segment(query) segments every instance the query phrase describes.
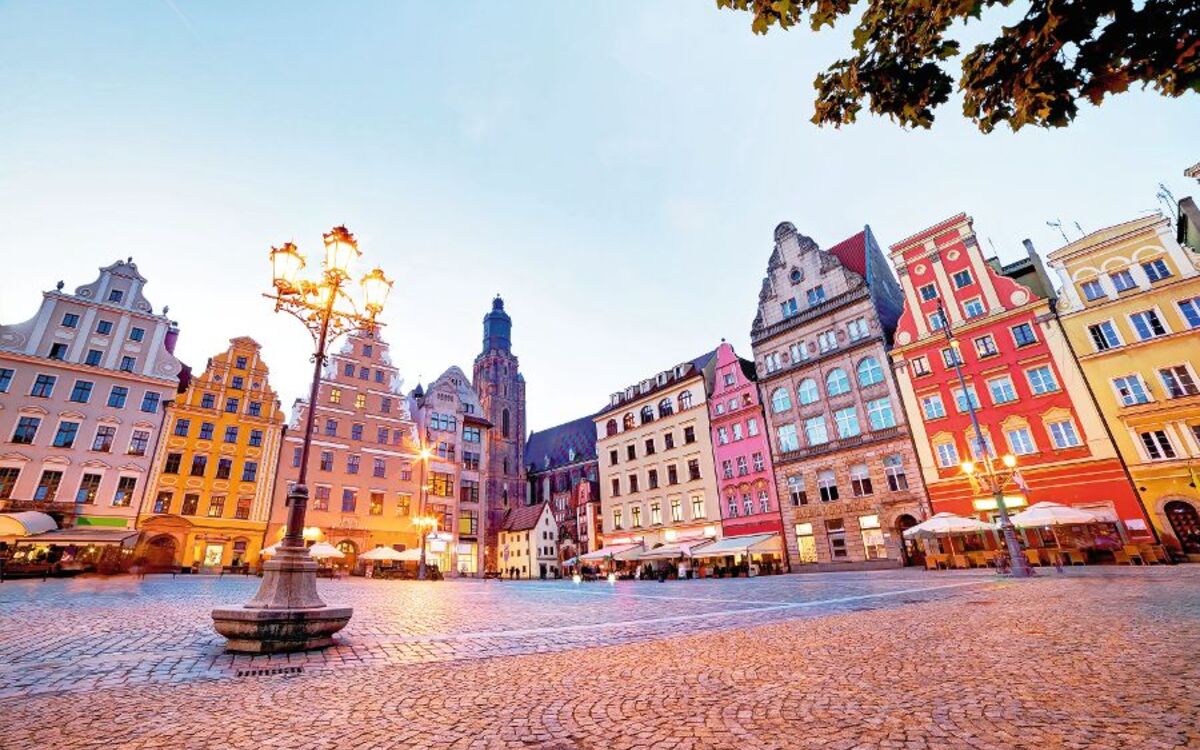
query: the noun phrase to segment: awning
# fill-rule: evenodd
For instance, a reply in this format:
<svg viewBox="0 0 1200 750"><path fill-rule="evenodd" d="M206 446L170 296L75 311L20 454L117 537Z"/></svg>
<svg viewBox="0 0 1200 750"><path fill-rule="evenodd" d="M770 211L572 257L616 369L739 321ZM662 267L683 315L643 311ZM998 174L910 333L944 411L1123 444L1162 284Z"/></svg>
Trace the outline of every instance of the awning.
<svg viewBox="0 0 1200 750"><path fill-rule="evenodd" d="M643 545L639 543L636 544L614 545L607 547L579 556L579 562L598 562L611 558L615 560L626 560L635 558L643 549Z"/></svg>
<svg viewBox="0 0 1200 750"><path fill-rule="evenodd" d="M47 514L35 511L23 511L10 513L0 513L0 537L22 537L49 532L59 528L53 518Z"/></svg>
<svg viewBox="0 0 1200 750"><path fill-rule="evenodd" d="M133 546L139 532L134 529L121 529L111 528L73 527L25 537L17 541L18 544L73 545L114 545Z"/></svg>
<svg viewBox="0 0 1200 750"><path fill-rule="evenodd" d="M637 556L637 560L665 560L683 557L691 557L696 554L695 550L704 545L712 543L712 539L702 538L667 544L642 552Z"/></svg>
<svg viewBox="0 0 1200 750"><path fill-rule="evenodd" d="M700 558L721 557L740 554L771 553L782 553L782 546L779 536L775 534L757 534L740 536L728 537L712 543L694 551L691 556Z"/></svg>

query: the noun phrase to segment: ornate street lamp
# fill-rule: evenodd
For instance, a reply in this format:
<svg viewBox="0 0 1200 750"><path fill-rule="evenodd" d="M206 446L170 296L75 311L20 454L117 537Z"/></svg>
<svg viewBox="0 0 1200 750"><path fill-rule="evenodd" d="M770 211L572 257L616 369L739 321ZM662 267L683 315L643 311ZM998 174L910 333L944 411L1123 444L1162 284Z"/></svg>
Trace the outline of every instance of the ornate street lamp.
<svg viewBox="0 0 1200 750"><path fill-rule="evenodd" d="M334 643L332 635L342 629L353 615L350 607L328 607L318 596L316 588L316 565L306 546L307 471L320 379L331 341L353 330L373 333L380 324L376 322L393 283L377 267L361 279L361 307L349 291L353 262L361 255L353 236L343 225L324 235L325 255L320 275L313 280L301 277L306 263L292 242L270 250L275 294L264 295L275 301L275 310L290 313L306 325L314 339L313 369L309 402L302 437L299 476L287 496L288 512L284 536L275 555L263 565L263 579L257 595L242 607L217 609L212 612L215 629L228 639L227 650L254 653L268 653L328 647Z"/></svg>
<svg viewBox="0 0 1200 750"><path fill-rule="evenodd" d="M426 580L426 538L429 532L426 528L429 524L430 517L426 516L428 485L426 480L429 461L433 453L423 439L418 455L421 461L420 486L420 502L417 515L413 520L413 525L417 527L420 538L420 554L417 579ZM436 518L432 524L436 527Z"/></svg>
<svg viewBox="0 0 1200 750"><path fill-rule="evenodd" d="M984 472L978 476L975 462L968 460L961 464L962 470L973 482L977 482L992 494L1000 517L999 524L1011 562L1011 573L1015 578L1032 576L1033 572L1022 551L1009 515L1003 492L1006 486L1013 481L1017 473L1015 456L1007 454L1001 458L1002 469L995 466L992 447L984 437L977 416L976 409L961 368L960 342L952 336L949 321L939 299L938 312L946 339L954 351L953 363L974 431L974 435Z"/></svg>
<svg viewBox="0 0 1200 750"><path fill-rule="evenodd" d="M437 529L438 525L437 517L421 515L414 518L413 523L418 529L420 536L420 555L418 575L418 580L426 580L426 544L428 535Z"/></svg>

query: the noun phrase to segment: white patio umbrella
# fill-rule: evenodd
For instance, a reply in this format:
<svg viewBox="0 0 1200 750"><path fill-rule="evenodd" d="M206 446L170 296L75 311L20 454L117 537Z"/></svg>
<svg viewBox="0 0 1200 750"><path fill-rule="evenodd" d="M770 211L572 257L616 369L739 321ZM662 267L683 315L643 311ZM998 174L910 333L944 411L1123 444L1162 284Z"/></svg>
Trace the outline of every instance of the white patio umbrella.
<svg viewBox="0 0 1200 750"><path fill-rule="evenodd" d="M973 518L959 516L948 512L943 512L935 515L929 519L904 531L903 536L908 539L917 538L927 538L942 535L975 533L994 530L998 528L993 524Z"/></svg>
<svg viewBox="0 0 1200 750"><path fill-rule="evenodd" d="M281 546L282 542L278 542L261 550L261 554L270 556L276 554L277 550Z"/></svg>
<svg viewBox="0 0 1200 750"><path fill-rule="evenodd" d="M359 556L359 559L367 561L397 561L405 559L403 554L391 547L377 547Z"/></svg>
<svg viewBox="0 0 1200 750"><path fill-rule="evenodd" d="M1039 502L1012 516L1011 521L1017 528L1025 528L1077 524L1087 524L1099 522L1101 517L1090 511L1063 505L1055 502L1044 501Z"/></svg>
<svg viewBox="0 0 1200 750"><path fill-rule="evenodd" d="M309 548L310 555L316 559L331 558L340 559L346 557L343 553L335 547L326 542L317 542Z"/></svg>

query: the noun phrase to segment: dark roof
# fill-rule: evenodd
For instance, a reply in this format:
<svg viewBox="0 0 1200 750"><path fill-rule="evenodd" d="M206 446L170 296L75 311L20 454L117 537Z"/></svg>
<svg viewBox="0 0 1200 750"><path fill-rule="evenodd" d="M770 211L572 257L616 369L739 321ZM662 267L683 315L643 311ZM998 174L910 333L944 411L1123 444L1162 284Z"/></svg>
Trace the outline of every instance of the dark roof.
<svg viewBox="0 0 1200 750"><path fill-rule="evenodd" d="M837 257L844 267L862 276L865 281L867 277L866 229L830 247L827 251Z"/></svg>
<svg viewBox="0 0 1200 750"><path fill-rule="evenodd" d="M503 531L522 531L534 528L541 516L546 503L540 503L529 506L517 506L509 509L506 513L501 527Z"/></svg>
<svg viewBox="0 0 1200 750"><path fill-rule="evenodd" d="M637 400L658 392L674 387L678 381L672 378L662 385L656 385L646 392L637 392L630 400L623 399L616 405L608 405L592 416L596 416L627 407L627 401ZM688 361L695 368L694 372L689 372L684 378L692 377L698 375L704 378L710 377L710 373L705 373L705 368L710 366L715 360L717 349L714 349ZM673 371L674 365L669 369Z"/></svg>
<svg viewBox="0 0 1200 750"><path fill-rule="evenodd" d="M553 469L583 460L594 460L596 456L596 430L592 414L547 429L531 433L526 444L524 453L533 473ZM575 461L570 458L572 448L575 453ZM550 460L549 468L544 461L548 456Z"/></svg>

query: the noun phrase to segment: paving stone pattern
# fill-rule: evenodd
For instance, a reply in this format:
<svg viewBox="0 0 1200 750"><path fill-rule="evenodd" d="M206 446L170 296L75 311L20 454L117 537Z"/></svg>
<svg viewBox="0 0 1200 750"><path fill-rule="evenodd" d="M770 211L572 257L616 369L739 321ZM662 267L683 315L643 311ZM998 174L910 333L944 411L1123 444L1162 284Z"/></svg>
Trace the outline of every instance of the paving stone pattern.
<svg viewBox="0 0 1200 750"><path fill-rule="evenodd" d="M245 600L257 581L237 578L120 579L6 583L0 586L0 739L9 747L464 748L1177 748L1200 747L1200 567L1156 569L1096 569L1024 582L999 581L985 574L932 574L916 571L776 577L751 580L573 585L568 582L322 582L325 600L357 608L341 645L323 652L255 658L226 656L206 620L208 609ZM245 673L297 667L301 673L237 676Z"/></svg>

